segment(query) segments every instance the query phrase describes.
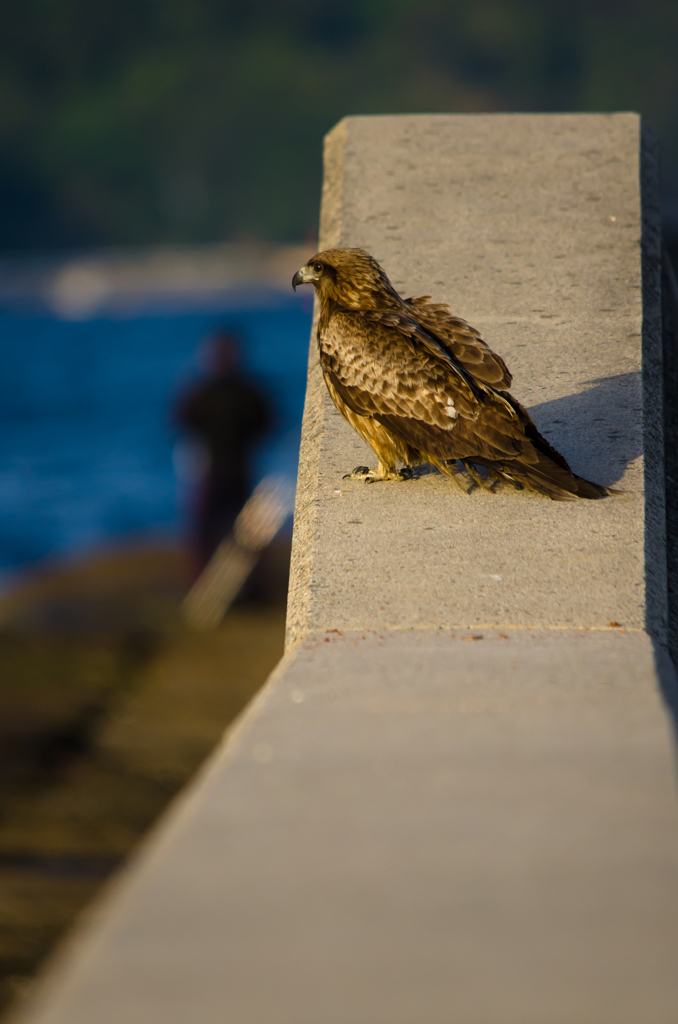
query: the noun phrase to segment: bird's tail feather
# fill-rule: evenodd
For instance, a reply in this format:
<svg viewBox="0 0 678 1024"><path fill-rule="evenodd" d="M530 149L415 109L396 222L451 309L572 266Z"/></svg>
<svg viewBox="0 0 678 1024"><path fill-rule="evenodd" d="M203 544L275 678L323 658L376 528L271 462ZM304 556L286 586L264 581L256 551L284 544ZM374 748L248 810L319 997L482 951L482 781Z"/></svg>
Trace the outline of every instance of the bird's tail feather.
<svg viewBox="0 0 678 1024"><path fill-rule="evenodd" d="M499 470L500 474L516 481L528 488L547 495L555 500L575 500L579 498L596 500L611 494L620 493L579 476L572 471L567 461L539 432L536 425L527 411L513 396L505 391L504 396L509 402L522 422L525 430L527 444L521 457L491 468Z"/></svg>
<svg viewBox="0 0 678 1024"><path fill-rule="evenodd" d="M536 465L526 465L517 461L497 465L484 460L482 464L493 469L502 477L516 482L529 489L546 495L554 500L576 500L580 498L596 500L615 492L610 489L587 480L553 463L548 464L545 458Z"/></svg>

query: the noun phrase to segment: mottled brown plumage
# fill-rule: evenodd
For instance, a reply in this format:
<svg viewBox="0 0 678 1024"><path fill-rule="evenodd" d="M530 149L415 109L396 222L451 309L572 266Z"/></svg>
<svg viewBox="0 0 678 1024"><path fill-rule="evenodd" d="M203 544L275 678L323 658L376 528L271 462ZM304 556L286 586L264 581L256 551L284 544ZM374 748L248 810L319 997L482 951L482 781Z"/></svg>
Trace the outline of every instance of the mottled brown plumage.
<svg viewBox="0 0 678 1024"><path fill-rule="evenodd" d="M317 337L321 364L329 393L340 412L375 452L380 462L376 472L360 467L351 475L366 480L403 479L406 473L397 469L398 464L410 467L428 462L444 472L453 473L450 463L460 460L479 483L482 479L474 467L484 467L492 478L504 478L559 500L602 497L610 491L573 474L565 459L541 436L527 411L508 393L512 378L502 359L490 350L477 331L463 320L452 315L446 305L432 303L429 296L402 300L377 262L362 249L332 249L318 254L294 276L293 285L313 283L321 303Z"/></svg>

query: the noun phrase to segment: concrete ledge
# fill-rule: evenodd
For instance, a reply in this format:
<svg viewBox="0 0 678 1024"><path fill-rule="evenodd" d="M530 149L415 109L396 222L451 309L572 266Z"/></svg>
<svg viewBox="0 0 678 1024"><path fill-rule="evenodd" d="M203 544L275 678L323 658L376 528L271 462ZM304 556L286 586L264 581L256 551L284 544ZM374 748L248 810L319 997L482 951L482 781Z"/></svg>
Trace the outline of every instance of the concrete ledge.
<svg viewBox="0 0 678 1024"><path fill-rule="evenodd" d="M204 772L173 809L142 855L56 962L39 995L20 1018L26 1024L381 1024L639 1024L674 1024L678 999L678 823L671 730L661 694L676 683L668 655L659 245L651 144L643 147L636 115L358 117L341 123L328 138L320 245L363 245L382 261L397 286L410 294L433 292L483 331L515 373L515 393L580 474L633 491L625 499L563 504L512 491L464 496L442 477L368 487L341 480L367 453L327 399L312 344L295 528L287 655Z"/></svg>
<svg viewBox="0 0 678 1024"><path fill-rule="evenodd" d="M656 660L649 640L638 635L521 631L506 640L493 633L474 643L442 632L419 631L389 635L319 635L296 646L132 872L70 952L71 968L46 988L40 1022L84 1021L105 1024L253 1021L269 1024L396 1024L498 1021L505 1024L570 1024L576 1020L629 1024L675 1020L676 846L670 743L652 685Z"/></svg>
<svg viewBox="0 0 678 1024"><path fill-rule="evenodd" d="M636 114L612 115L503 115L357 118L341 123L326 140L328 173L323 205L321 246L362 245L378 257L404 295L431 293L481 330L489 344L505 358L514 375L513 393L529 408L541 430L583 476L632 491L628 501L562 504L508 490L497 496L476 492L468 499L437 475L396 490L341 481L342 473L367 460L366 448L333 408L314 358L309 378L290 602L290 643L310 630L479 624L603 628L613 621L666 639L666 572L661 385L662 370L658 216L655 207L652 147L646 143L645 313L641 272L640 123ZM641 363L645 366L645 424ZM365 572L357 569L366 551Z"/></svg>

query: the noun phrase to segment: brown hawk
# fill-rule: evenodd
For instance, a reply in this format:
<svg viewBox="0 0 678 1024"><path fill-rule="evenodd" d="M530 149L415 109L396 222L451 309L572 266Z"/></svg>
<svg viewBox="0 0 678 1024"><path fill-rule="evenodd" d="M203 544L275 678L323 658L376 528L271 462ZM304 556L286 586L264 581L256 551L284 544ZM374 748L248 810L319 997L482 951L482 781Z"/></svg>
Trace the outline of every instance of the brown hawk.
<svg viewBox="0 0 678 1024"><path fill-rule="evenodd" d="M454 476L458 459L477 483L487 483L477 469L482 466L491 480L503 479L560 500L596 499L612 492L573 473L567 462L539 433L527 411L508 391L512 378L502 358L491 351L474 327L450 313L447 305L431 303L429 296L402 300L376 260L360 248L336 248L319 253L295 274L292 284L313 283L320 302L317 342L325 381L334 404L349 423L374 450L378 458L378 470L357 467L349 477L369 481L407 479L411 467L426 463Z"/></svg>

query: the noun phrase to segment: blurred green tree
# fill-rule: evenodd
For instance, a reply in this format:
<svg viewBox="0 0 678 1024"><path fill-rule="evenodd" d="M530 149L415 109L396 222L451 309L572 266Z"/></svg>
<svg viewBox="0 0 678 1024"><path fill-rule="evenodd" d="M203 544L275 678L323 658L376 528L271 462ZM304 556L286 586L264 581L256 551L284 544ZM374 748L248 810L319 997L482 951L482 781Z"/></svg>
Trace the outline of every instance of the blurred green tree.
<svg viewBox="0 0 678 1024"><path fill-rule="evenodd" d="M355 113L515 110L640 110L661 135L667 177L678 179L678 4L673 0L400 0L337 0L331 5L262 0L5 0L0 38L0 248L5 250L65 245L203 241L240 238L297 239L315 230L321 168L321 136L343 115Z"/></svg>

